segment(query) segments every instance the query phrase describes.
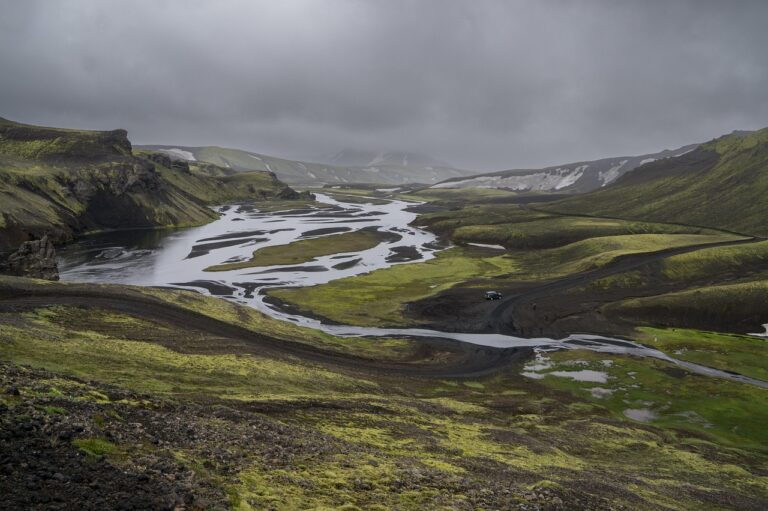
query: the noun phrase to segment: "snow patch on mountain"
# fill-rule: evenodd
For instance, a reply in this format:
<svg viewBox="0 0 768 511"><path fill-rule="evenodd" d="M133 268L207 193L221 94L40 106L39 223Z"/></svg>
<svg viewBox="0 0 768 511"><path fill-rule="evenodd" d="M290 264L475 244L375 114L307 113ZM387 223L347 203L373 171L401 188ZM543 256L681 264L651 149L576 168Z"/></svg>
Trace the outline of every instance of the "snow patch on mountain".
<svg viewBox="0 0 768 511"><path fill-rule="evenodd" d="M574 184L581 178L585 171L588 167L588 165L583 165L578 167L571 172L565 175L561 180L555 187L555 190L559 190L565 188Z"/></svg>
<svg viewBox="0 0 768 511"><path fill-rule="evenodd" d="M366 164L366 166L375 166L379 164L385 163L386 159L386 156L384 152L379 152L375 157Z"/></svg>
<svg viewBox="0 0 768 511"><path fill-rule="evenodd" d="M614 181L620 177L622 168L630 160L626 159L620 162L619 164L612 167L606 171L598 171L598 179L602 182L601 187L603 187L610 183Z"/></svg>
<svg viewBox="0 0 768 511"><path fill-rule="evenodd" d="M661 159L680 156L694 150L698 145L694 144L673 150L665 150L658 153L634 156L607 158L586 162L581 162L539 169L527 169L511 170L448 180L432 186L434 188L497 188L523 192L541 191L587 192L609 185L627 173L647 163Z"/></svg>
<svg viewBox="0 0 768 511"><path fill-rule="evenodd" d="M428 166L438 168L453 168L451 165L422 154L408 152L394 151L374 151L350 149L344 149L330 157L322 158L321 159L333 165L349 167L398 167L420 169Z"/></svg>
<svg viewBox="0 0 768 511"><path fill-rule="evenodd" d="M502 188L517 191L544 191L559 190L572 185L581 178L588 165L582 165L573 169L567 168L557 168L552 171L544 171L528 174L501 176L480 176L459 181L444 182L433 186L432 188L476 187L481 188Z"/></svg>
<svg viewBox="0 0 768 511"><path fill-rule="evenodd" d="M172 148L166 150L166 152L185 160L190 161L197 161L193 153L179 148Z"/></svg>

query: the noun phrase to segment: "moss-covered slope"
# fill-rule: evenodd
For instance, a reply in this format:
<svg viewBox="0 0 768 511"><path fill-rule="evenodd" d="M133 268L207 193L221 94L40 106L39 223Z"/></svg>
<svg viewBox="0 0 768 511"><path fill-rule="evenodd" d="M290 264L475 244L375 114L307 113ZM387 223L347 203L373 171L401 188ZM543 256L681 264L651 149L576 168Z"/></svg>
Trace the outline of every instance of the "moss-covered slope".
<svg viewBox="0 0 768 511"><path fill-rule="evenodd" d="M337 338L264 316L256 310L195 293L124 286L67 284L0 277L0 492L8 509L47 508L50 501L75 509L170 509L175 500L177 509L314 510L633 510L766 509L767 391L757 386L694 375L666 361L579 350L545 353L524 364L509 353L494 371L454 376L458 345L410 341ZM765 347L753 338L647 329L636 333L674 356L758 376L766 374ZM468 348L468 365L479 352Z"/></svg>
<svg viewBox="0 0 768 511"><path fill-rule="evenodd" d="M645 165L627 174L613 185L592 193L544 206L548 210L572 214L583 214L649 221L670 221L732 230L753 235L768 236L768 204L765 200L768 190L768 128L751 133L736 133L714 140L683 156L665 159Z"/></svg>
<svg viewBox="0 0 768 511"><path fill-rule="evenodd" d="M59 243L70 238L76 233L94 229L189 225L205 223L215 218L215 214L207 205L226 201L246 199L266 199L277 196L289 198L297 195L270 172L250 172L233 175L225 169L209 164L178 164L163 155L146 152L135 154L124 130L97 132L31 126L0 119L0 251L12 250L22 241L48 233Z"/></svg>

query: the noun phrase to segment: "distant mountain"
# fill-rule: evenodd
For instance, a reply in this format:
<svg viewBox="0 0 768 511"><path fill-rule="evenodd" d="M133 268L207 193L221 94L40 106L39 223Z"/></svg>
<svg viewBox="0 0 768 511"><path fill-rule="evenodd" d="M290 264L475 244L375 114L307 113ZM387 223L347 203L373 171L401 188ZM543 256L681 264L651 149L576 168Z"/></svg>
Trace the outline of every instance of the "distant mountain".
<svg viewBox="0 0 768 511"><path fill-rule="evenodd" d="M423 168L429 170L433 168L455 168L451 165L422 154L407 152L379 152L349 149L345 149L324 160L333 165L352 167L391 166L395 166L417 168Z"/></svg>
<svg viewBox="0 0 768 511"><path fill-rule="evenodd" d="M753 132L735 132L701 145L694 150L678 157L664 159L649 163L628 173L609 186L591 193L562 200L543 207L556 212L595 215L649 221L674 222L726 229L753 235L768 236L768 128Z"/></svg>
<svg viewBox="0 0 768 511"><path fill-rule="evenodd" d="M591 161L584 161L537 169L516 169L476 175L469 177L453 178L432 186L432 188L495 188L526 192L584 193L604 187L615 181L621 176L642 165L662 159L682 155L695 149L698 144L691 144L677 149L636 156L626 156L607 158Z"/></svg>
<svg viewBox="0 0 768 511"><path fill-rule="evenodd" d="M418 183L431 184L453 177L460 177L470 175L470 171L456 169L421 155L409 153L374 153L362 151L342 151L329 158L329 163L314 163L285 159L243 150L210 146L198 147L160 145L137 146L137 147L163 152L174 158L190 161L203 161L240 171L253 170L264 170L274 172L281 180L294 185L315 185L361 183L371 183L389 185L400 185L408 183Z"/></svg>

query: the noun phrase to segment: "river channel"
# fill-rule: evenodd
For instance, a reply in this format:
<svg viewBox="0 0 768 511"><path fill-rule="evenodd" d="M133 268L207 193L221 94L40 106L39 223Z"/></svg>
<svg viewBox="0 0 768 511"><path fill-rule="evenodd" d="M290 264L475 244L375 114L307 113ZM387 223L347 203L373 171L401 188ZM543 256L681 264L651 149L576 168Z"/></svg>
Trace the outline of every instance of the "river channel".
<svg viewBox="0 0 768 511"><path fill-rule="evenodd" d="M345 202L317 193L317 200L323 207L299 206L276 211L258 209L258 205L238 204L219 207L220 219L204 226L184 229L115 231L85 236L61 250L59 261L61 279L67 281L173 287L194 290L232 300L255 308L272 317L339 336L443 338L480 345L505 348L532 347L541 352L562 349L587 349L603 353L624 354L656 358L673 363L694 373L740 381L768 388L768 383L746 377L675 359L662 352L627 340L596 335L574 334L561 339L541 338L524 338L500 334L462 333L410 328L377 328L326 324L316 319L287 312L264 301L264 291L276 287L307 287L366 273L397 264L409 264L434 258L436 252L444 248L433 234L410 225L418 215L410 210L415 204L403 201ZM254 251L264 247L287 244L299 240L354 231L361 229L375 229L387 233L386 240L367 250L323 256L306 263L283 266L253 267L222 272L205 272L206 268L221 264L248 260Z"/></svg>

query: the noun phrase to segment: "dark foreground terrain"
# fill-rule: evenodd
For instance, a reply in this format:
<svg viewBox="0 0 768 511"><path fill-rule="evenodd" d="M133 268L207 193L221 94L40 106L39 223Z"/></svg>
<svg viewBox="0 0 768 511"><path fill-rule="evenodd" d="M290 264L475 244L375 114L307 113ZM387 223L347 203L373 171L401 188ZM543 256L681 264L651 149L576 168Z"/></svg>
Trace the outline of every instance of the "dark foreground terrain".
<svg viewBox="0 0 768 511"><path fill-rule="evenodd" d="M132 509L764 509L768 498L765 444L766 392L753 386L692 375L664 362L576 351L549 354L532 360L530 352L472 349L449 344L391 340L340 339L272 320L253 310L195 293L130 287L59 284L5 277L0 288L0 441L1 507L16 509ZM548 372L586 370L606 376L584 381L552 376ZM657 414L654 422L636 410ZM761 368L743 364L756 376Z"/></svg>

